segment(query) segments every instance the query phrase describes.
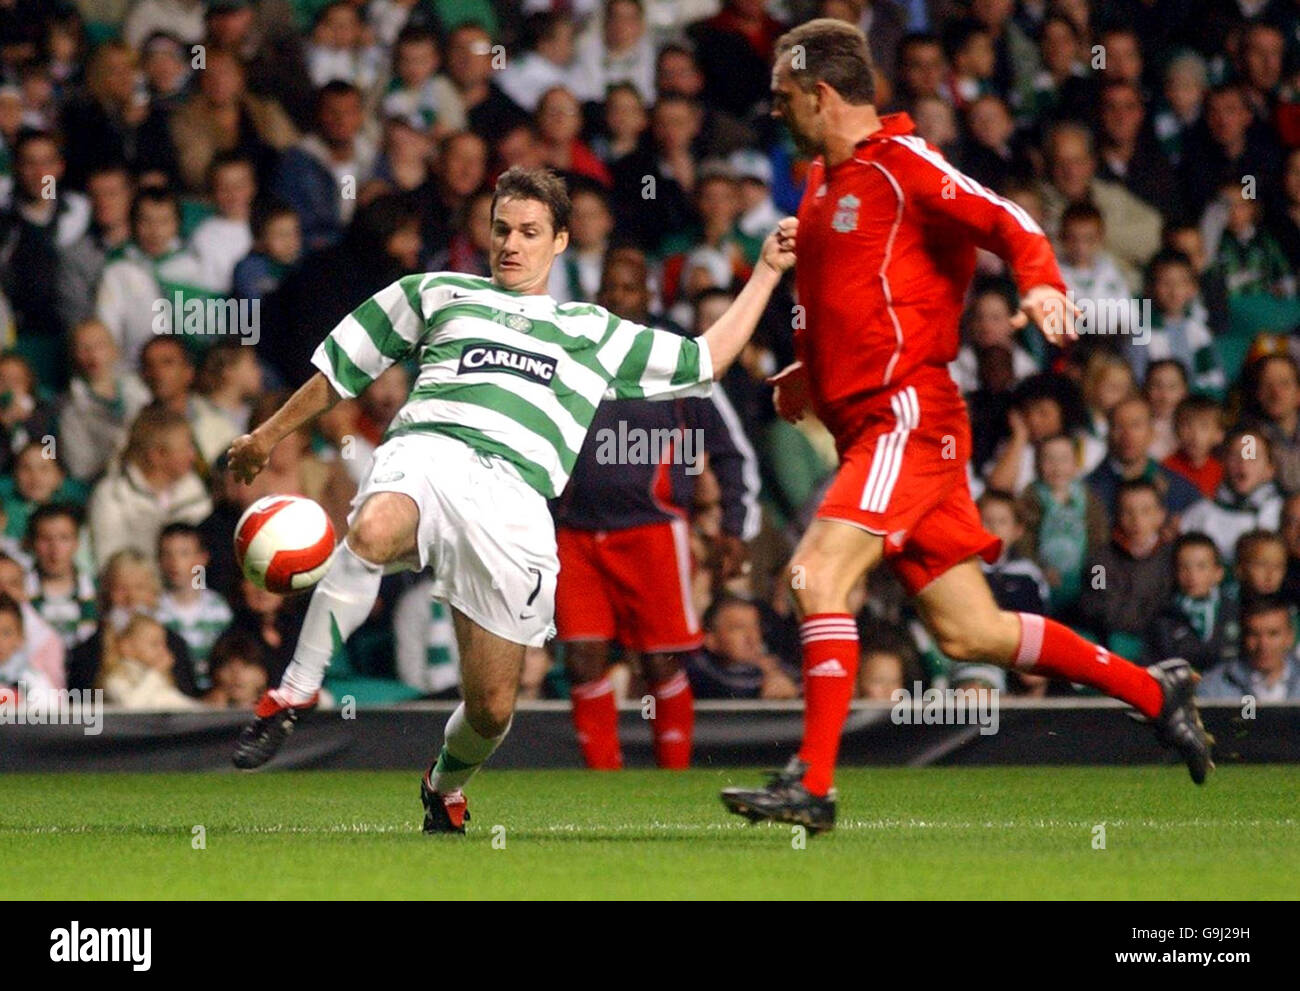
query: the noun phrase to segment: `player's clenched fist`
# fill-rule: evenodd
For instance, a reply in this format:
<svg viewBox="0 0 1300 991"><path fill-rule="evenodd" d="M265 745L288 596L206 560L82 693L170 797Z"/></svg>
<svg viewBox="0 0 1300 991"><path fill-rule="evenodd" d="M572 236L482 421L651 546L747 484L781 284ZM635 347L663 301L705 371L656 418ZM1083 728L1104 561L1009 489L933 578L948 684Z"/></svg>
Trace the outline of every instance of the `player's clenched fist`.
<svg viewBox="0 0 1300 991"><path fill-rule="evenodd" d="M795 263L795 244L798 222L796 217L788 217L781 220L773 232L768 235L764 242L760 259L778 272L788 271Z"/></svg>
<svg viewBox="0 0 1300 991"><path fill-rule="evenodd" d="M779 415L793 424L802 418L809 405L809 395L807 374L801 362L796 361L765 381L774 387L774 404Z"/></svg>
<svg viewBox="0 0 1300 991"><path fill-rule="evenodd" d="M239 482L249 484L265 466L269 459L270 446L255 432L238 437L232 442L227 454L229 469Z"/></svg>

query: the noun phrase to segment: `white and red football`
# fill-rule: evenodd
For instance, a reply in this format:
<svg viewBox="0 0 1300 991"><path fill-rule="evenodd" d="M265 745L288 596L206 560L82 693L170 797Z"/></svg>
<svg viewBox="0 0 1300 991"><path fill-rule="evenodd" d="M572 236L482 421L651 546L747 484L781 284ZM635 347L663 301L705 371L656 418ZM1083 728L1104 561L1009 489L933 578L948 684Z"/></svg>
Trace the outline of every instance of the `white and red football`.
<svg viewBox="0 0 1300 991"><path fill-rule="evenodd" d="M311 587L323 576L335 547L335 533L331 521L320 505L308 498L290 495L274 495L261 498L248 507L236 525L234 539L236 559L244 575L260 588L280 594L286 594Z"/></svg>

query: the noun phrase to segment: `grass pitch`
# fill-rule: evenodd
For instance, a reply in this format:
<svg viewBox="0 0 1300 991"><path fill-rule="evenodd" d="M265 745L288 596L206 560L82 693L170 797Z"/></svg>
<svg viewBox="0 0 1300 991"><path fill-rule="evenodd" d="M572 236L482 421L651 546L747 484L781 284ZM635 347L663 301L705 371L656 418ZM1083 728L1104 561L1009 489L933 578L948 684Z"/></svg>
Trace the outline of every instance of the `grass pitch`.
<svg viewBox="0 0 1300 991"><path fill-rule="evenodd" d="M1172 767L847 769L839 772L840 827L799 847L789 827L751 826L725 813L716 794L726 784L757 782L757 773L737 769L666 772L486 771L469 788L472 815L469 836L425 837L419 831L418 772L317 772L126 775L4 775L0 814L0 897L65 899L598 898L794 898L909 899L1090 898L1294 898L1300 870L1300 824L1295 803L1300 767L1242 766L1221 769L1200 790ZM1105 826L1105 849L1094 849L1097 825Z"/></svg>

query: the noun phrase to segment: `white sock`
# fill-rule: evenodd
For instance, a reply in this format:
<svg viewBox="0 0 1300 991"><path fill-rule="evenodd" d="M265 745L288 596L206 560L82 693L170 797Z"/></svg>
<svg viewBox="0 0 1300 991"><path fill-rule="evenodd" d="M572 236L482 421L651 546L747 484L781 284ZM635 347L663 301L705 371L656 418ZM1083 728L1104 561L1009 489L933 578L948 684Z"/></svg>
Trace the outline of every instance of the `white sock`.
<svg viewBox="0 0 1300 991"><path fill-rule="evenodd" d="M462 788L497 748L509 732L510 725L497 737L485 738L472 728L465 714L465 706L463 701L455 710L449 719L445 731L445 741L438 758L428 775L430 787L440 794L449 794Z"/></svg>
<svg viewBox="0 0 1300 991"><path fill-rule="evenodd" d="M355 554L344 539L337 549L328 569L313 592L291 663L286 670L279 688L280 695L292 704L308 702L321 686L326 669L334 653L368 617L377 598L384 567L367 561Z"/></svg>

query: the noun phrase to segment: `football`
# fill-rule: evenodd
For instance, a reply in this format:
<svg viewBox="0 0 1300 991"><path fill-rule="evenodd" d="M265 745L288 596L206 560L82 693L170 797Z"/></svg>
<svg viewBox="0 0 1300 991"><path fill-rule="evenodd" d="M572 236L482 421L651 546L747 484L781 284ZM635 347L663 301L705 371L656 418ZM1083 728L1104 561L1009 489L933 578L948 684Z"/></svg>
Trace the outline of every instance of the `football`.
<svg viewBox="0 0 1300 991"><path fill-rule="evenodd" d="M335 533L331 521L320 505L308 498L289 495L274 495L261 498L248 507L236 525L234 539L236 559L244 575L260 588L280 594L286 594L310 588L323 576L335 547Z"/></svg>

